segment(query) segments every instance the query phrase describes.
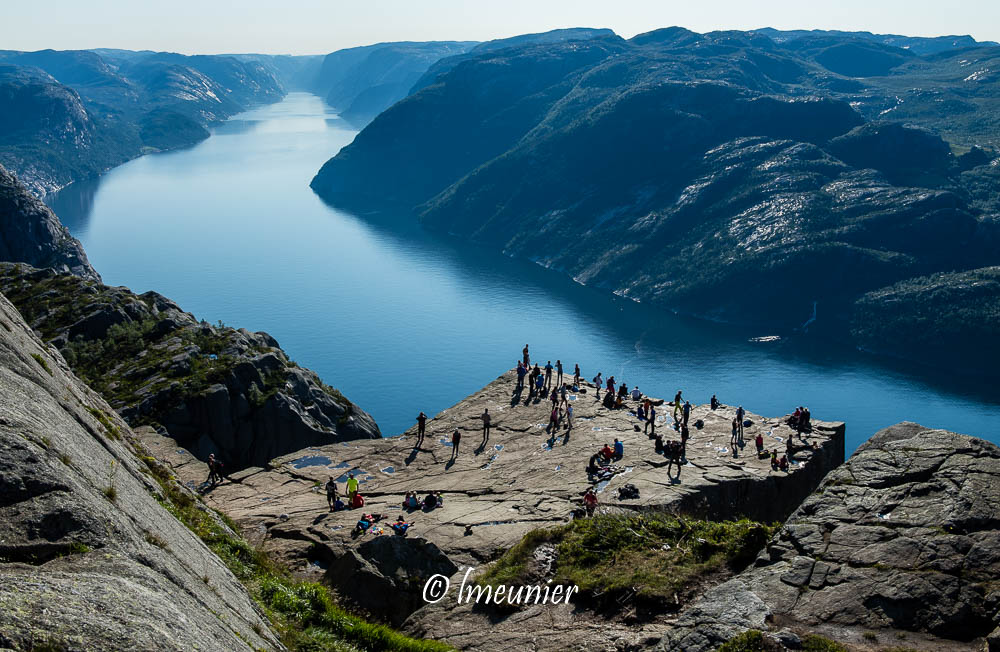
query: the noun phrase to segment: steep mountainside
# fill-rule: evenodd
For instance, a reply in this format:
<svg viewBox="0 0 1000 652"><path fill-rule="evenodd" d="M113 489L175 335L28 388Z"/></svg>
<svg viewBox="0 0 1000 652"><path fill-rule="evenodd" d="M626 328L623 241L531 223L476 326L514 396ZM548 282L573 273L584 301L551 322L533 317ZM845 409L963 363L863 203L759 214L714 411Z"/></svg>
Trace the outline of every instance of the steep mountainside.
<svg viewBox="0 0 1000 652"><path fill-rule="evenodd" d="M0 648L28 650L110 649L229 650L280 649L267 621L242 584L213 552L158 501L163 500L162 488L149 476L131 430L105 402L72 374L59 354L39 341L7 299L0 298L0 511Z"/></svg>
<svg viewBox="0 0 1000 652"><path fill-rule="evenodd" d="M40 268L52 268L60 272L69 273L91 280L99 281L100 277L91 266L81 245L59 221L53 212L25 188L13 175L0 164L0 261L21 262Z"/></svg>
<svg viewBox="0 0 1000 652"><path fill-rule="evenodd" d="M258 103L277 100L285 93L274 72L258 61L222 56L186 56L168 53L109 51L42 51L34 52L0 51L0 152L0 162L16 173L38 196L57 190L75 180L91 177L143 153L191 144L209 136L205 127Z"/></svg>
<svg viewBox="0 0 1000 652"><path fill-rule="evenodd" d="M947 98L954 84L951 59L944 55L921 57L902 49L856 38L810 37L779 44L757 33L730 32L703 34L672 27L624 41L615 37L509 48L466 59L378 117L318 173L311 186L329 202L394 202L415 208L425 225L493 246L625 296L671 309L718 319L750 321L786 331L808 323L811 330L847 337L854 301L863 294L915 276L1000 264L1000 199L990 152L977 148L958 158L939 136L920 129L866 119L901 76L911 83L920 68L925 92ZM994 138L987 111L1000 95L988 76L970 86L970 115L982 121L967 137ZM894 72L890 77L852 77L881 71L851 69L876 64ZM989 47L958 55L967 59L993 56ZM948 109L940 109L931 122L940 126L950 121Z"/></svg>
<svg viewBox="0 0 1000 652"><path fill-rule="evenodd" d="M359 126L366 124L376 115L407 95L413 85L428 68L440 58L465 52L476 42L399 42L378 44L341 50L327 54L312 84L313 90L339 111L344 118Z"/></svg>
<svg viewBox="0 0 1000 652"><path fill-rule="evenodd" d="M58 346L76 373L109 401L133 426L151 424L163 428L203 460L215 452L231 470L264 463L277 456L312 445L362 438L381 438L381 433L372 418L309 370L297 367L269 335L207 324L182 311L176 304L151 291L137 297L126 289L106 286L92 281L16 264L0 264L0 290L14 303L45 342Z"/></svg>

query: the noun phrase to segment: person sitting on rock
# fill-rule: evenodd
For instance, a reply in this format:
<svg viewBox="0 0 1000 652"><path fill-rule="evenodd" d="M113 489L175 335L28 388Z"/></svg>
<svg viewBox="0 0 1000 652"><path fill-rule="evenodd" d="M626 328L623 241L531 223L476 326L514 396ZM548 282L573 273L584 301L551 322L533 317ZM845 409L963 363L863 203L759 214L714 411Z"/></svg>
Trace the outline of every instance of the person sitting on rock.
<svg viewBox="0 0 1000 652"><path fill-rule="evenodd" d="M433 491L427 494L423 501L423 509L427 511L431 510L438 506L438 498Z"/></svg>
<svg viewBox="0 0 1000 652"><path fill-rule="evenodd" d="M657 454L662 454L664 451L664 446L663 442L662 435L656 435L654 442L654 449Z"/></svg>
<svg viewBox="0 0 1000 652"><path fill-rule="evenodd" d="M407 497L406 503L405 505L407 509L412 510L418 509L420 505L420 502L417 496L416 492L408 492Z"/></svg>
<svg viewBox="0 0 1000 652"><path fill-rule="evenodd" d="M331 476L325 486L326 490L327 498L330 511L333 511L334 505L339 498L337 485L333 477Z"/></svg>
<svg viewBox="0 0 1000 652"><path fill-rule="evenodd" d="M363 534L373 525L385 517L385 515L377 514L368 514L366 513L361 516L355 527L355 534Z"/></svg>
<svg viewBox="0 0 1000 652"><path fill-rule="evenodd" d="M612 459L616 461L622 459L624 454L623 442L616 438L615 437L614 442L613 456Z"/></svg>
<svg viewBox="0 0 1000 652"><path fill-rule="evenodd" d="M593 488L588 488L585 493L583 499L583 503L588 517L593 517L595 511L598 504L598 500Z"/></svg>
<svg viewBox="0 0 1000 652"><path fill-rule="evenodd" d="M628 396L628 392L627 383L622 382L618 390L618 396L624 399L624 398Z"/></svg>
<svg viewBox="0 0 1000 652"><path fill-rule="evenodd" d="M333 512L342 511L345 509L345 504L342 499L338 498L333 505Z"/></svg>
<svg viewBox="0 0 1000 652"><path fill-rule="evenodd" d="M771 466L775 471L778 467L777 449L771 450Z"/></svg>
<svg viewBox="0 0 1000 652"><path fill-rule="evenodd" d="M789 462L787 456L782 455L778 462L778 466L781 471L788 472L789 468Z"/></svg>
<svg viewBox="0 0 1000 652"><path fill-rule="evenodd" d="M606 443L604 447L599 451L604 459L610 461L614 455L612 448Z"/></svg>
<svg viewBox="0 0 1000 652"><path fill-rule="evenodd" d="M622 396L618 395L615 400L614 403L614 409L621 409L624 405L624 400Z"/></svg>
<svg viewBox="0 0 1000 652"><path fill-rule="evenodd" d="M597 474L600 470L599 460L600 458L600 453L595 453L597 454L592 455L590 459L587 467L587 471L588 475L593 475Z"/></svg>
<svg viewBox="0 0 1000 652"><path fill-rule="evenodd" d="M638 387L639 386L635 386L631 392L631 396L634 401L639 401L642 397L642 395Z"/></svg>
<svg viewBox="0 0 1000 652"><path fill-rule="evenodd" d="M365 503L363 496L359 492L355 491L355 493L351 496L351 500L350 504L352 509L355 509L363 507Z"/></svg>
<svg viewBox="0 0 1000 652"><path fill-rule="evenodd" d="M402 514L398 516L396 521L390 525L391 529L399 536L406 536L407 529L413 524L405 522L405 518Z"/></svg>
<svg viewBox="0 0 1000 652"><path fill-rule="evenodd" d="M711 410L715 410L719 408L720 407L720 403L717 398L715 394L713 394L711 398L710 404Z"/></svg>

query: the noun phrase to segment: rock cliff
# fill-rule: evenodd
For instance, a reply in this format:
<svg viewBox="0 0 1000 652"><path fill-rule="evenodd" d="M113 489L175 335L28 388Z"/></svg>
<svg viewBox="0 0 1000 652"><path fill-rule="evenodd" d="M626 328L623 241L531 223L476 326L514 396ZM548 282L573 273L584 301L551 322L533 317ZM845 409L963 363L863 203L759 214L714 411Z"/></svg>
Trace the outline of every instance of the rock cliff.
<svg viewBox="0 0 1000 652"><path fill-rule="evenodd" d="M212 551L158 502L163 495L138 457L134 434L102 398L74 377L58 351L40 341L5 297L0 298L0 476L0 648L11 649L259 650L281 648L268 623L243 586Z"/></svg>
<svg viewBox="0 0 1000 652"><path fill-rule="evenodd" d="M228 470L264 464L275 457L311 445L382 436L373 419L336 390L324 384L315 373L293 363L270 335L203 323L154 291L137 296L124 288L109 287L93 281L12 263L0 266L0 289L19 309L43 340L58 347L77 374L103 395L131 425L153 424L169 433L203 460L212 452L223 460Z"/></svg>
<svg viewBox="0 0 1000 652"><path fill-rule="evenodd" d="M11 262L23 262L38 268L51 268L59 272L74 274L86 279L99 281L100 277L91 266L79 241L72 237L53 212L25 188L13 174L0 165L0 261Z"/></svg>
<svg viewBox="0 0 1000 652"><path fill-rule="evenodd" d="M996 581L1000 573L1000 518L995 507L1000 501L1000 448L982 440L942 430L930 430L913 423L902 423L879 432L859 448L846 463L829 474L818 489L794 513L748 571L708 591L702 600L680 616L661 646L665 650L709 651L748 628L773 632L790 646L812 632L864 650L875 644L925 650L983 649L983 641L1000 623L1000 595Z"/></svg>
<svg viewBox="0 0 1000 652"><path fill-rule="evenodd" d="M512 394L514 374L509 372L428 422L424 442L417 448L415 428L390 440L349 442L309 448L272 461L267 469L247 469L206 493L206 502L224 510L264 546L304 576L324 579L347 600L397 624L413 613L407 629L466 648L506 646L514 650L532 635L547 639L546 649L560 649L564 633L583 626L585 618L569 616L541 632L519 625L516 617L499 623L481 614L423 609L419 591L431 573L451 575L461 566L486 565L534 529L568 523L586 487L596 486L603 511L668 510L719 519L747 516L764 521L782 520L817 486L823 476L844 459L844 423L815 421L812 431L794 439L794 461L789 472L777 471L753 452L753 437L760 432L767 448L785 449L793 432L783 420L748 415L747 446L729 447L733 407L694 407L685 466L672 474L630 409L609 410L594 398L593 388L570 399L575 412L574 428L551 436L544 431L550 403ZM358 511L328 512L322 485L333 476L343 489L349 472L357 473L368 511L397 517L406 491L442 492L444 506L406 516L413 524L408 537L393 544L351 535ZM171 439L149 432L144 440L152 451L195 488L204 480L206 468ZM624 442L625 456L618 464L621 474L592 484L585 469L590 456L615 437ZM480 416L486 407L494 417L490 440L482 442ZM627 482L640 490L639 499L618 499L616 490ZM451 435L456 428L463 434L457 459L451 463ZM624 623L608 627L632 640L639 634ZM667 417L658 427L667 439L678 438ZM662 417L671 409L656 399Z"/></svg>

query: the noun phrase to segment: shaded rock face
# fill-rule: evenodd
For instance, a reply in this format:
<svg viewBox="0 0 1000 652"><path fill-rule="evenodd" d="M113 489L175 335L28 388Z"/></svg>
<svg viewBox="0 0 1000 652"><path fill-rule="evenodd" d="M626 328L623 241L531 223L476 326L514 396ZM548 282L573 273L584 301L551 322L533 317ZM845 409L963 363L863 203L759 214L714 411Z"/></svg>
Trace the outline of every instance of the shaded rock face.
<svg viewBox="0 0 1000 652"><path fill-rule="evenodd" d="M0 165L0 261L23 262L35 267L50 268L63 273L70 273L87 279L99 281L100 277L91 266L79 241L72 237L53 212L25 188L12 173Z"/></svg>
<svg viewBox="0 0 1000 652"><path fill-rule="evenodd" d="M484 567L532 530L568 523L588 487L596 486L601 511L650 510L683 511L720 520L745 516L766 521L783 520L844 457L844 423L816 420L803 440L781 419L747 416L754 424L745 428L746 447L729 448L735 406L697 406L692 409L686 465L669 473L640 421L628 409L609 410L596 400L593 386L568 401L575 413L573 429L551 435L544 430L551 407L550 400L512 400L515 372L508 373L428 421L423 443L417 448L416 428L387 440L346 442L305 449L272 461L267 469L247 469L206 493L206 501L229 514L264 547L305 577L323 578L346 599L383 613L389 604L393 623L419 605L407 591L377 592L371 586L408 586L385 558L398 552L422 561L426 558L395 541L390 555L374 541L391 535L352 537L351 532L362 511L385 515L390 523L402 512L412 525L406 537L423 539L446 557L440 565ZM468 649L522 649L536 638L538 649L565 649L565 637L575 631L607 629L617 637L637 644L664 628L661 622L647 632L622 623L597 622L566 609L533 608L529 614L496 616L457 606L453 599L412 612L404 629ZM153 434L144 439L155 456L169 464L182 479L196 484L205 479L206 467L177 446L176 440ZM590 456L618 437L624 444L624 459L615 463L622 472L605 482L589 481L586 469ZM332 477L344 495L348 472L355 472L366 503L362 510L329 512L323 486ZM786 452L789 437L793 437L793 463L788 472L777 471L753 452L756 434L762 434L765 448ZM402 511L402 501L408 492L441 491L444 504L432 510ZM672 407L655 399L662 420L657 429L668 440L680 438L670 426ZM437 564L436 553L416 566L424 582ZM640 489L639 499L620 499L617 489L627 483ZM492 417L491 437L483 442L481 414L487 407ZM451 436L456 428L462 433L457 459L451 463ZM610 635L599 635L592 649L602 649ZM316 559L329 566L325 574L314 566ZM453 590L462 579L452 577Z"/></svg>
<svg viewBox="0 0 1000 652"><path fill-rule="evenodd" d="M98 649L245 650L281 648L243 586L208 547L156 501L160 487L146 475L132 431L102 399L74 376L58 352L40 341L9 302L0 295L0 461L0 647L16 649Z"/></svg>
<svg viewBox="0 0 1000 652"><path fill-rule="evenodd" d="M156 424L203 460L212 452L225 463L227 471L264 464L275 457L310 445L382 436L372 417L320 380L316 374L291 362L270 335L201 323L167 299L153 292L137 296L125 289L16 265L0 266L0 289L18 305L35 330L63 351L71 365L133 425Z"/></svg>
<svg viewBox="0 0 1000 652"><path fill-rule="evenodd" d="M421 538L391 536L380 536L366 540L355 548L347 548L331 563L325 578L336 586L357 588L348 595L361 608L398 627L415 611L425 605L422 592L426 581L434 575L453 576L459 569L436 545Z"/></svg>
<svg viewBox="0 0 1000 652"><path fill-rule="evenodd" d="M328 54L324 59L312 84L313 88L350 123L362 127L384 110L407 95L414 84L429 67L441 58L463 53L476 43L442 41L438 42L413 42L383 43L341 50Z"/></svg>
<svg viewBox="0 0 1000 652"><path fill-rule="evenodd" d="M990 634L1000 613L996 582L1000 569L1000 518L996 509L1000 495L1000 449L989 442L941 430L930 430L913 423L902 423L878 432L843 465L829 474L819 489L804 502L749 570L708 592L701 601L679 616L676 629L665 638L664 650L711 650L747 628L778 630L787 627L800 633L817 632L844 643L865 644L864 632L877 631L879 638L918 649L951 649L955 644L966 649Z"/></svg>

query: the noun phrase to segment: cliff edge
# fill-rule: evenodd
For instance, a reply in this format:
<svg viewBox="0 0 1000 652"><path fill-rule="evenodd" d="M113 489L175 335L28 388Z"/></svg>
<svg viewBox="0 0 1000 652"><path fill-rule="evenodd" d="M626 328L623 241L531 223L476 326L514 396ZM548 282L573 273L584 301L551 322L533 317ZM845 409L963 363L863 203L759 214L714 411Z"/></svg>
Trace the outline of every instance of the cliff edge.
<svg viewBox="0 0 1000 652"><path fill-rule="evenodd" d="M211 550L157 501L161 491L137 456L133 432L102 399L74 376L58 352L42 343L5 297L0 298L0 468L0 648L27 649L239 650L278 649L282 647L244 587Z"/></svg>

